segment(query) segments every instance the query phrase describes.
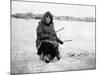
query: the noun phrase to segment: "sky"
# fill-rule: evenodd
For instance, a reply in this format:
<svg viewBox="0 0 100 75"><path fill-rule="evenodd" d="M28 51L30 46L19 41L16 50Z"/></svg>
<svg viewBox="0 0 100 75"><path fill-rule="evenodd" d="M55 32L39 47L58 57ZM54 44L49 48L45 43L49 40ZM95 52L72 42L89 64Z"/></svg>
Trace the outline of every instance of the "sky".
<svg viewBox="0 0 100 75"><path fill-rule="evenodd" d="M95 7L94 6L90 6L76 5L63 4L59 4L45 3L30 2L26 2L22 1L24 2L20 1L12 1L12 14L19 13L24 13L33 12L35 14L43 14L47 11L50 11L53 15L58 16L67 16L82 17L95 17Z"/></svg>

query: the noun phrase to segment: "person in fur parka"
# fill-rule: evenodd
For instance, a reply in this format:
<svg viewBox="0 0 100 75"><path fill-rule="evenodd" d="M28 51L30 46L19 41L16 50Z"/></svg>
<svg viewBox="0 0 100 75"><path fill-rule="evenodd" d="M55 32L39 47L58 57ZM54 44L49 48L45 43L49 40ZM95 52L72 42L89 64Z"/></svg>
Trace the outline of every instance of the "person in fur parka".
<svg viewBox="0 0 100 75"><path fill-rule="evenodd" d="M40 22L39 22L37 29L36 28L37 40L36 40L36 47L38 51L37 53L38 55L41 55L41 52L42 52L41 47L44 42L48 42L51 43L53 47L55 47L56 48L57 47L57 49L58 49L58 43L63 44L63 41L62 41L58 38L54 28L53 15L49 11L44 14ZM58 59L60 58L60 54L58 50L56 51L57 54L56 55ZM43 48L42 48L43 49Z"/></svg>

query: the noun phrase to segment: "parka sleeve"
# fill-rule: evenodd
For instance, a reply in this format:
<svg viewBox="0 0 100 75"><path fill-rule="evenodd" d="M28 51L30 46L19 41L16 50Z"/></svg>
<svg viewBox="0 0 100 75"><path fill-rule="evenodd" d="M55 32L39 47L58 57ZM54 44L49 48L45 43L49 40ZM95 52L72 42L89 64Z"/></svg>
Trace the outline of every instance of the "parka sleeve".
<svg viewBox="0 0 100 75"><path fill-rule="evenodd" d="M42 27L42 26L39 22L39 24L36 30L37 36L38 39L42 40L48 38L48 35L44 34Z"/></svg>
<svg viewBox="0 0 100 75"><path fill-rule="evenodd" d="M55 31L54 24L53 22L52 26L53 32L54 34L51 35L55 36L58 43L61 43L61 41L58 37Z"/></svg>

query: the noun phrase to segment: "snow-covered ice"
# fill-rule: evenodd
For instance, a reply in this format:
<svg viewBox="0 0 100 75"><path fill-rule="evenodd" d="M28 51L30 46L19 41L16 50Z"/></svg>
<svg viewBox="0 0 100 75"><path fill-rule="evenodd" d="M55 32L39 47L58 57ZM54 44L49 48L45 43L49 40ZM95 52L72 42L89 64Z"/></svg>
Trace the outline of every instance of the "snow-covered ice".
<svg viewBox="0 0 100 75"><path fill-rule="evenodd" d="M70 21L54 21L55 26L55 30L57 30L63 27L65 27L65 29L57 33L58 37L63 40L73 40L69 42L65 42L62 46L61 44L59 48L61 55L61 60L56 60L56 59L48 64L47 64L39 59L38 55L35 53L37 52L35 43L36 37L36 30L39 20L29 19L30 20L18 19L12 18L12 42L11 59L12 59L11 64L11 69L12 73L30 73L43 72L60 71L64 71L81 70L94 69L96 68L95 57L95 22L88 22Z"/></svg>

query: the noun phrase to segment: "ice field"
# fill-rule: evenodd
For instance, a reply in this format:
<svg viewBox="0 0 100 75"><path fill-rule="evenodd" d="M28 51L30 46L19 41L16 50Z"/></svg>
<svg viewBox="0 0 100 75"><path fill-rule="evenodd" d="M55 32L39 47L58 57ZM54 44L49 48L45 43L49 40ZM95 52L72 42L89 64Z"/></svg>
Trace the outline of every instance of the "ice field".
<svg viewBox="0 0 100 75"><path fill-rule="evenodd" d="M60 28L64 27L65 28L61 31L57 33L58 37L62 40L73 40L69 42L66 42L62 45L60 45L59 50L61 54L61 60L56 60L56 59L48 64L47 64L39 59L38 55L35 53L37 52L36 47L36 42L35 44L36 38L36 30L38 23L41 20L29 19L30 20L20 19L12 18L12 26L11 24L12 33L11 31L12 37L11 35L12 39L11 56L11 72L14 73L32 73L43 72L60 71L65 71L82 70L87 70L94 69L96 68L95 55L95 22L89 22L71 21L60 21L56 20L54 21L55 29L56 30L60 29Z"/></svg>

